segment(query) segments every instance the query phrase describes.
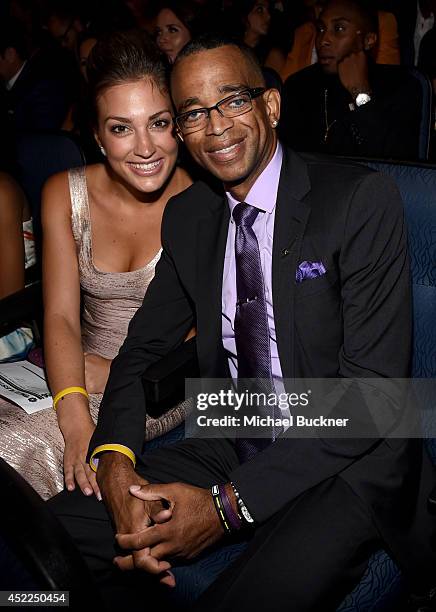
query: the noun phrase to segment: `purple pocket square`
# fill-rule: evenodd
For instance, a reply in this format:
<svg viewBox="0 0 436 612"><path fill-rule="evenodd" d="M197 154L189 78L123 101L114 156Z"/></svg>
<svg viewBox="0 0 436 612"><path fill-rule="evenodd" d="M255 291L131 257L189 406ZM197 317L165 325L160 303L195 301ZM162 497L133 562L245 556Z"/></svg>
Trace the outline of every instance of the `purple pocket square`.
<svg viewBox="0 0 436 612"><path fill-rule="evenodd" d="M326 270L322 262L303 261L299 265L296 272L296 283L300 283L306 280L313 279L321 276L325 274Z"/></svg>

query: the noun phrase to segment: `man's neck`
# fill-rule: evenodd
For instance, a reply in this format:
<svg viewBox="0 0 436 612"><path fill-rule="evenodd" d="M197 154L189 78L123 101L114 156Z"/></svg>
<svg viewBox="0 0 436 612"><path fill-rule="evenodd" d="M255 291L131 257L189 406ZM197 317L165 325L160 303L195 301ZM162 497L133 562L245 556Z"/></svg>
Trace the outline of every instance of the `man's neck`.
<svg viewBox="0 0 436 612"><path fill-rule="evenodd" d="M225 190L231 194L233 198L234 198L240 202L244 201L247 195L255 183L273 158L275 152L277 147L277 139L275 135L273 141L267 154L261 157L261 161L257 167L253 169L249 176L238 183L224 184Z"/></svg>

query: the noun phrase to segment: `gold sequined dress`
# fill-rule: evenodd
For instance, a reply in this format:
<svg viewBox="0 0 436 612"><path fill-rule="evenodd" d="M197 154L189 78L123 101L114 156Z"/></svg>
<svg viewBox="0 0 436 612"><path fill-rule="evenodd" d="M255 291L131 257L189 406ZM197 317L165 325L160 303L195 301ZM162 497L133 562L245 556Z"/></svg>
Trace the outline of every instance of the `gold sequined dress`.
<svg viewBox="0 0 436 612"><path fill-rule="evenodd" d="M77 168L69 171L69 181L72 210L71 223L77 250L83 307L82 322L82 343L84 351L96 354L108 359L115 358L126 335L130 320L141 304L145 293L155 273L155 267L161 255L161 250L142 269L121 273L101 272L93 264L91 224L85 169ZM0 455L26 479L44 499L48 499L64 488L62 465L64 442L58 426L55 412L51 408L29 415L20 408L0 399ZM186 402L176 406L158 420L147 417L145 427L145 440L152 439L175 427L184 420L186 412ZM102 394L90 395L90 409L92 417L96 422Z"/></svg>

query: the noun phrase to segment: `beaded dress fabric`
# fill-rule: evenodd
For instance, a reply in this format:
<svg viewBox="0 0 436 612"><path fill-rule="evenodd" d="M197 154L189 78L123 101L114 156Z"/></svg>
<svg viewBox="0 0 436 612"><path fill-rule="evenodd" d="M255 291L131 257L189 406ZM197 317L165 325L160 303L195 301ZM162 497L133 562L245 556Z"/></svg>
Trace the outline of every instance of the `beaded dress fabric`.
<svg viewBox="0 0 436 612"><path fill-rule="evenodd" d="M141 304L147 288L154 276L155 268L161 254L161 250L144 267L133 271L120 273L102 272L93 265L91 221L86 180L85 167L69 170L69 180L72 209L72 229L77 248L83 308L82 319L82 344L85 352L93 353L108 359L114 358L126 336L129 322ZM63 457L64 441L58 426L55 412L51 408L29 415L16 406L0 399L0 456L21 474L45 500L64 489L63 472ZM184 420L188 403L188 400L176 406L158 419L146 418L144 440L150 440L172 429ZM90 395L91 418L96 422L102 394Z"/></svg>

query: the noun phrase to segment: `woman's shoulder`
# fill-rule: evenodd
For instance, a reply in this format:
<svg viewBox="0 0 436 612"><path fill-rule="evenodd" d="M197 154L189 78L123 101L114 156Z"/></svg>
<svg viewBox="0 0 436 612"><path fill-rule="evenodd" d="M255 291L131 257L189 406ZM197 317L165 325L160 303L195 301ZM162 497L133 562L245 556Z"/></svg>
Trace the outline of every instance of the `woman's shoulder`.
<svg viewBox="0 0 436 612"><path fill-rule="evenodd" d="M68 170L66 170L55 174L49 177L44 184L42 192L43 211L55 207L60 208L69 205L69 185Z"/></svg>
<svg viewBox="0 0 436 612"><path fill-rule="evenodd" d="M78 167L59 172L49 177L45 183L42 192L42 210L43 214L71 216L71 180L73 176L78 176L80 181L85 175L86 167Z"/></svg>

